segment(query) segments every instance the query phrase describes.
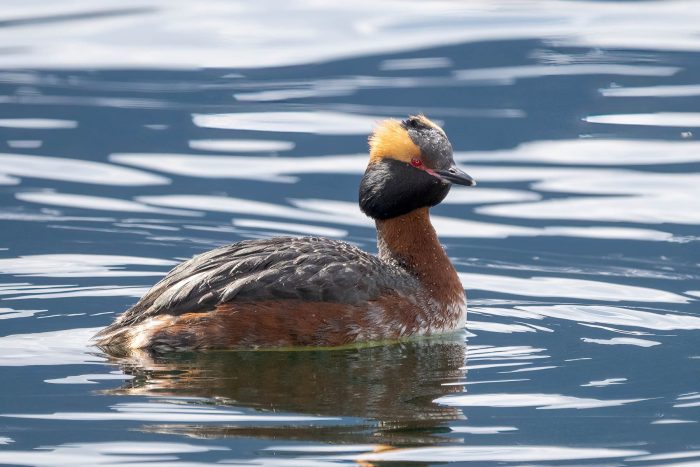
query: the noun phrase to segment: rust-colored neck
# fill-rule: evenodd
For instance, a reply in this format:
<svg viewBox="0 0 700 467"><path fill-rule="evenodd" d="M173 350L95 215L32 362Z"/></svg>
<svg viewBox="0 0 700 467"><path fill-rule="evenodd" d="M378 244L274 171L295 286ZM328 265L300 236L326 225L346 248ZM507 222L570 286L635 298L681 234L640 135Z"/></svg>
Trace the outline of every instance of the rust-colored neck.
<svg viewBox="0 0 700 467"><path fill-rule="evenodd" d="M433 296L442 300L453 300L455 296L463 297L463 289L456 272L445 252L430 221L428 208L420 208L401 216L389 219L376 221L378 240L379 257L386 261L395 261L410 272L416 275Z"/></svg>

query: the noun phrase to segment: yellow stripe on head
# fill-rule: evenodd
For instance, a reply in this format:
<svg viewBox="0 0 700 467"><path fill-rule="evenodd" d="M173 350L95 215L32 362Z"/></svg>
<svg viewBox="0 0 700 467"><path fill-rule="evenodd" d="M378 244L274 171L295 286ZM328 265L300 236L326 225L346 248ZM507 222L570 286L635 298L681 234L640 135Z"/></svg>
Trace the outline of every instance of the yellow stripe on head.
<svg viewBox="0 0 700 467"><path fill-rule="evenodd" d="M423 114L419 114L414 116L410 116L409 119L415 119L427 126L433 128L437 130L441 133L446 136L446 135L443 129L438 125L429 119L424 115Z"/></svg>
<svg viewBox="0 0 700 467"><path fill-rule="evenodd" d="M420 148L412 141L407 131L402 125L400 121L391 119L380 122L369 138L370 154L370 163L374 163L386 158L394 159L406 162L410 162L412 158L418 158L421 154Z"/></svg>

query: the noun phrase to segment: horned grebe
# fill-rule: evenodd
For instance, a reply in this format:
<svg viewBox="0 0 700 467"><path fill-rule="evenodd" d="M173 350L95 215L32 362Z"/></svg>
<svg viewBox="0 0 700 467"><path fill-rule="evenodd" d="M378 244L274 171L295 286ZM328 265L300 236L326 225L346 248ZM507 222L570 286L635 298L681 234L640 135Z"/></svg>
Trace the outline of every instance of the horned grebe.
<svg viewBox="0 0 700 467"><path fill-rule="evenodd" d="M443 201L453 183L471 186L475 181L455 165L450 142L442 129L422 114L402 121L388 120L381 122L370 137L370 160L358 190L361 211L376 221L379 255L374 256L344 242L314 237L282 237L260 240L248 240L221 247L196 256L174 268L133 306L95 336L97 345L108 353L119 354L138 349L161 351L274 348L302 346L331 347L450 332L464 327L466 315L466 298L457 274L439 242L429 218L429 208Z"/></svg>

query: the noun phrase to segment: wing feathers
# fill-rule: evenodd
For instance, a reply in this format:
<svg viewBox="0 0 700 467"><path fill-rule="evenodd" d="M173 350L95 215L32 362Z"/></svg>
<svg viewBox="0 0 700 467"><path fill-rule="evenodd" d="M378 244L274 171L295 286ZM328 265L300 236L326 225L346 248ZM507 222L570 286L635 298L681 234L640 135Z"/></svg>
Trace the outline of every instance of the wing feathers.
<svg viewBox="0 0 700 467"><path fill-rule="evenodd" d="M287 299L355 304L376 299L383 292L389 290L411 293L416 290L417 280L402 269L388 265L377 258L345 242L312 237L295 238L280 237L266 240L249 240L218 248L196 256L177 266L159 282L136 304L122 315L114 324L103 331L104 335L120 327L136 323L150 317L162 314L175 315L213 309L217 306L235 301L246 302Z"/></svg>

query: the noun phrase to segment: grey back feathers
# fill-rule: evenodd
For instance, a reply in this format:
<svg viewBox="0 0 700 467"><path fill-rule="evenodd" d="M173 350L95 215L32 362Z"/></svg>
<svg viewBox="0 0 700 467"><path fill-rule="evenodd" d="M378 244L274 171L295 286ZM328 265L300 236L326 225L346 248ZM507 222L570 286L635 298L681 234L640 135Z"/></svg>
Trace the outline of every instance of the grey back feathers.
<svg viewBox="0 0 700 467"><path fill-rule="evenodd" d="M163 314L174 315L212 310L215 306L233 302L248 302L293 299L314 302L331 302L356 305L375 299L385 293L396 292L410 295L420 288L418 280L400 267L389 264L345 242L313 237L279 237L265 240L248 240L221 247L196 256L174 268L113 324L99 334L106 335L119 328L137 323L151 317Z"/></svg>

